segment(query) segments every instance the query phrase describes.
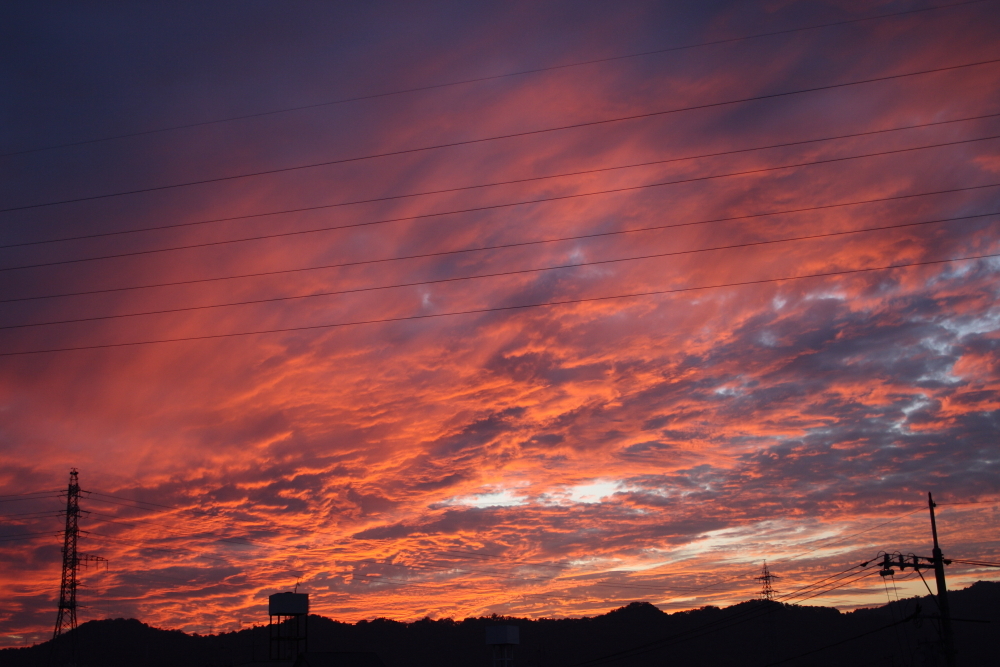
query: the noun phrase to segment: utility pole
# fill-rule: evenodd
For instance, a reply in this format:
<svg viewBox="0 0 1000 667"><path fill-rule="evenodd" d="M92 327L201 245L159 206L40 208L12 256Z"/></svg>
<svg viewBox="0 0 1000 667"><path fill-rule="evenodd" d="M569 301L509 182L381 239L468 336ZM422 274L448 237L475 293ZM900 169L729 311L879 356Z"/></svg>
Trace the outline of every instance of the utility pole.
<svg viewBox="0 0 1000 667"><path fill-rule="evenodd" d="M79 524L78 526L80 511L79 504L80 490L77 468L71 468L67 494L66 517L64 536L62 572L58 613L53 636L53 640L66 632L73 630L77 627L76 601L77 583L77 572L82 567L86 567L90 563L107 563L106 559L99 556L78 553Z"/></svg>
<svg viewBox="0 0 1000 667"><path fill-rule="evenodd" d="M948 667L956 667L957 663L951 620L950 606L948 600L944 566L951 564L950 560L945 559L939 545L934 508L936 507L931 493L927 494L933 540L932 557L922 557L911 554L904 556L898 553L894 554L884 553L882 560L881 576L890 576L894 572L893 567L898 568L902 571L909 567L917 570L933 568L935 575L937 594L935 598L940 614L942 643L945 660Z"/></svg>
<svg viewBox="0 0 1000 667"><path fill-rule="evenodd" d="M938 604L942 619L942 633L944 644L946 661L950 667L955 667L956 661L954 642L944 569L945 561L939 545L934 507L936 507L930 492L928 492L928 504L932 529L933 543L932 556L936 582Z"/></svg>

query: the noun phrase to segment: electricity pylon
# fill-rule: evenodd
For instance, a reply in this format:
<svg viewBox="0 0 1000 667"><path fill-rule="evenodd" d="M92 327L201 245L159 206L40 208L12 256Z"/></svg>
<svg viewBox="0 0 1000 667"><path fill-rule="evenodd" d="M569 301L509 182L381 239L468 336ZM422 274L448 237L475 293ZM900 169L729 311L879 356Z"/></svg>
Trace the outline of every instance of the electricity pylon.
<svg viewBox="0 0 1000 667"><path fill-rule="evenodd" d="M761 599L769 601L774 601L776 593L772 585L772 581L781 577L770 572L765 560L763 564L761 575L754 579L762 582L761 593L760 592Z"/></svg>
<svg viewBox="0 0 1000 667"><path fill-rule="evenodd" d="M53 639L77 627L76 601L77 583L77 573L81 567L86 567L91 563L107 563L106 559L99 556L78 553L79 528L78 523L80 512L79 503L80 491L77 468L72 468L67 492L66 521L64 534L63 559L59 606Z"/></svg>

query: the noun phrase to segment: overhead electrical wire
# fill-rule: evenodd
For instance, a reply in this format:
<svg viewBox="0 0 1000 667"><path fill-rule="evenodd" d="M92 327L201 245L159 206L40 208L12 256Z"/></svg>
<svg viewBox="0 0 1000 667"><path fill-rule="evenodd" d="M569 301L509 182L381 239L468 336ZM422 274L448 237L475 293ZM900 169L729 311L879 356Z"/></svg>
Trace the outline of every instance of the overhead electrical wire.
<svg viewBox="0 0 1000 667"><path fill-rule="evenodd" d="M405 568L411 571L424 569L453 571L465 574L482 574L531 583L563 583L575 586L589 586L612 587L628 589L661 590L667 588L672 591L687 591L700 589L679 588L668 585L641 585L619 582L570 579L555 577L542 578L538 577L531 578L514 576L490 571L473 570L452 564L438 565L431 563L404 564L388 562L379 562L373 559L365 559L351 562L355 566L358 562ZM173 534L167 538L221 541L229 541L239 544L248 544L256 546L280 546L289 547L294 545L268 544L241 539L220 539L217 535ZM609 574L582 573L574 577L599 577L608 578ZM551 564L523 562L514 562L521 565L547 567ZM119 521L108 521L114 523L136 527L141 524ZM174 507L155 503L147 503L158 507L178 509ZM104 515L98 512L92 512L97 515L108 516L116 520L118 516ZM158 535L151 539L165 539ZM316 548L309 548L308 551L316 551ZM468 552L458 552L468 556Z"/></svg>
<svg viewBox="0 0 1000 667"><path fill-rule="evenodd" d="M270 543L238 537L226 537L210 534L187 534L171 531L166 535L155 535L147 536L146 540L181 539L230 543L243 546L274 547L290 549L297 552L308 551L326 550L326 547L304 547L297 545ZM414 565L407 565L387 562L381 563L373 559L364 559L351 564L366 563L377 565L384 565L412 569L443 569L455 571L467 574L485 574L518 581L537 582L549 581L549 578L531 578L511 576L494 572L486 572L479 570L462 569L453 565L449 566L439 566L428 563L422 563ZM152 523L144 520L140 523L129 521L120 521L118 516L104 514L99 512L90 512L95 515L111 517L106 519L98 519L92 523L107 523L127 526L137 528L147 524ZM640 586L625 584L607 584L599 582L584 582L590 585L611 585L622 586L626 588L660 588L662 587ZM165 524L153 524L163 526Z"/></svg>
<svg viewBox="0 0 1000 667"><path fill-rule="evenodd" d="M867 533L899 520L920 512L925 511L927 507L919 507L913 510L897 516L891 519L861 531L850 534L846 536L835 538L831 540L824 540L821 546L781 559L776 559L772 561L776 563L786 562L802 556L830 546Z"/></svg>
<svg viewBox="0 0 1000 667"><path fill-rule="evenodd" d="M656 182L647 184L498 204L448 211L393 218L336 226L330 226L199 243L89 257L19 265L0 268L0 272L51 267L56 266L202 248L265 240L385 224L393 222L417 220L441 216L507 208L518 206L568 200L601 195L622 193L672 185L772 172L781 170L843 162L851 160L892 155L910 152L1000 139L1000 134L976 138L848 156L717 174Z"/></svg>
<svg viewBox="0 0 1000 667"><path fill-rule="evenodd" d="M853 24L938 10L950 9L993 1L989 0L967 0L959 2L843 20L762 33L707 41L634 53L543 67L539 67L505 73L358 96L267 111L151 129L92 139L69 142L2 153L0 158L110 141L229 122L263 117L329 106L489 81L512 77L566 69L710 46L719 45L819 29Z"/></svg>
<svg viewBox="0 0 1000 667"><path fill-rule="evenodd" d="M744 153L882 134L999 117L1000 112L980 115L840 135L686 156L621 165L500 181L364 199L353 200L327 204L211 219L73 236L0 245L0 249L41 245L190 227L230 221L243 220L293 213L306 212L363 204L384 202L415 197L452 193L486 188L518 184L652 166L685 161L733 155Z"/></svg>
<svg viewBox="0 0 1000 667"><path fill-rule="evenodd" d="M821 541L820 546L779 559L767 558L774 563L787 562L801 557L836 544L872 531L921 511L925 511L927 507L919 507L913 510L866 529L847 535ZM759 570L746 571L711 583L694 589L690 589L689 592L698 592L750 576Z"/></svg>
<svg viewBox="0 0 1000 667"><path fill-rule="evenodd" d="M681 632L666 638L655 640L644 645L608 656L598 658L578 664L587 664L605 662L610 658L618 659L639 655L664 648L671 645L697 638L757 619L771 611L766 607L752 607L747 609L740 610L725 617L696 628ZM869 571L857 576L856 566L825 579L835 579L830 590L841 587L840 580L853 577L852 582L871 575ZM801 595L793 593L779 596L777 600L785 603L802 601ZM821 593L809 597L817 597ZM814 585L806 587L811 589Z"/></svg>
<svg viewBox="0 0 1000 667"><path fill-rule="evenodd" d="M10 514L0 514L0 519L10 517L39 516L52 516L65 514L65 510L49 510L45 511L41 511Z"/></svg>
<svg viewBox="0 0 1000 667"><path fill-rule="evenodd" d="M546 563L534 561L527 561L507 558L502 556L487 554L480 554L473 552L450 549L442 549L435 552L441 554L446 554L449 556L457 556L460 558L474 558L482 560L499 560L504 563L560 569L564 569L571 568L571 565L564 563Z"/></svg>
<svg viewBox="0 0 1000 667"><path fill-rule="evenodd" d="M785 562L840 542L872 531L926 509L922 506L861 531L832 540L824 540L821 546L773 562ZM685 592L696 592L740 578L750 576L748 572L697 588L678 589L670 585L662 586L641 585L607 582L579 581L580 585L595 585L618 586L627 588L660 589L681 590ZM453 554L462 557L476 557L486 559L498 559L510 564L534 567L548 567L567 568L569 565L506 559L502 556L455 550L441 550L441 554ZM425 563L410 565L386 562L381 563L372 559L364 559L356 562L369 562L375 565L386 565L398 567L417 568L422 567L462 571L467 573L496 574L479 570L461 570L453 565L437 565ZM815 590L830 579L841 575L832 575L787 594L799 597L809 593L808 599L815 596ZM120 496L89 491L85 493L146 504L154 507L179 511L192 511L169 505L144 501L137 501ZM248 544L256 546L275 546L284 547L295 546L272 543L251 542L246 538L226 538L221 541L232 541L238 544ZM180 538L220 540L218 535L172 534ZM996 567L1000 564L958 559L948 559L953 562L979 566ZM142 524L123 521L115 521L109 522L133 526L150 524L170 528L174 527L142 519ZM120 520L118 515L107 515L93 510L86 513ZM577 583L567 579L550 578L543 581L563 581L569 583ZM505 577L527 581L542 581L542 579L531 579L520 577ZM199 512L199 516L216 516L206 512ZM573 576L595 576L592 572ZM938 503L939 506L950 504L970 504L968 503ZM834 589L824 588L820 594ZM314 546L308 551L317 551ZM144 508L128 505L140 510ZM119 506L123 503L111 503ZM159 535L154 539L163 539ZM329 547L320 547L321 551ZM53 514L62 514L58 511Z"/></svg>
<svg viewBox="0 0 1000 667"><path fill-rule="evenodd" d="M384 565L407 568L410 570L431 569L435 568L449 570L465 574L485 574L490 576L528 582L547 582L549 578L538 578L514 577L494 572L486 572L475 570L462 569L454 566L436 566L432 564L424 563L413 565L405 565L394 563L380 563L372 559L364 559L360 561L352 561L351 564L366 563L373 565ZM174 539L189 539L197 541L227 542L239 545L274 547L283 547L301 551L294 545L285 545L246 540L242 538L221 538L215 535L204 535L172 533L168 536L155 535L145 538L149 540ZM95 523L109 523L137 527L142 525L137 523L103 519L99 519ZM127 542L129 541L99 533L88 531L92 534ZM621 585L596 582L586 582L592 585ZM624 584L625 588L655 588L630 585ZM131 543L148 548L142 543L131 541ZM315 551L315 548L307 548L306 551ZM193 553L192 549L182 549Z"/></svg>
<svg viewBox="0 0 1000 667"><path fill-rule="evenodd" d="M105 539L132 545L145 550L159 551L172 553L185 552L193 554L198 558L203 558L222 562L229 563L228 559L205 555L190 549L182 548L166 548L149 546L143 543L91 531L83 531L79 531L88 535L93 535Z"/></svg>
<svg viewBox="0 0 1000 667"><path fill-rule="evenodd" d="M411 564L384 562L379 562L375 559L363 559L359 561L351 561L352 565L359 563L367 563L371 565L384 565L418 571L422 569L436 571L447 570L467 574L480 574L515 581L520 581L532 583L545 583L568 584L574 587L596 586L601 587L614 587L626 589L653 590L661 591L665 588L675 591L686 592L692 589L661 585L648 585L629 583L622 583L580 579L584 577L599 577L607 579L611 573L596 573L584 572L561 578L557 576L543 577L530 577L512 576L506 573L478 570L452 564L442 565L424 562Z"/></svg>
<svg viewBox="0 0 1000 667"><path fill-rule="evenodd" d="M359 563L407 568L411 570L432 569L456 571L470 574L483 574L515 580L531 582L552 582L583 586L595 585L600 586L613 586L621 588L652 589L661 590L665 588L684 592L702 590L706 587L694 589L660 585L643 585L576 579L580 577L607 577L614 573L582 573L569 578L561 578L557 576L545 578L512 577L501 573L464 569L453 564L441 565L430 563L404 564L385 561L381 563L374 559L363 559L359 561L352 561L352 565ZM271 546L301 549L295 545L254 542L242 538L232 539L221 539L216 535L194 534L181 534L173 532L170 537L155 536L151 539L182 539L226 541L257 546ZM801 597L808 593L812 598L816 588L831 580L840 577L844 573L838 573L798 589L786 595ZM920 508L868 529L857 534L870 531L921 510ZM185 511L178 507L145 501L132 501L177 511ZM87 491L89 494L124 500L131 500L124 497L97 492ZM141 524L125 521L107 521L107 523L114 523L137 527L151 522L145 521ZM514 561L515 564L547 567L551 564ZM455 553L464 555L489 556L461 551L444 551L440 553ZM119 519L118 515L105 515L99 512L90 512L97 515L106 516L112 519ZM326 550L328 547L312 548L307 551ZM154 524L167 527L165 524Z"/></svg>
<svg viewBox="0 0 1000 667"><path fill-rule="evenodd" d="M37 500L53 498L59 498L64 496L57 494L54 494L46 496L36 496L17 498L0 498L0 502L12 502L33 500Z"/></svg>
<svg viewBox="0 0 1000 667"><path fill-rule="evenodd" d="M262 542L248 538L234 537L225 537L217 535L203 535L185 534L172 531L167 536L157 535L152 535L147 538L152 540L167 539L193 539L210 540L214 542L221 542L244 546L269 547L282 547L292 549L298 549L298 545L291 545ZM108 523L133 527L139 527L143 524L130 521L122 521L115 519L96 519L91 523Z"/></svg>
<svg viewBox="0 0 1000 667"><path fill-rule="evenodd" d="M728 100L631 115L544 128L397 150L271 169L128 190L4 208L0 209L0 213L4 213L139 194L149 193L192 186L237 180L248 178L403 155L514 138L531 136L564 130L577 129L663 116L688 111L693 111L778 98L880 82L1000 63L1000 58L986 60L839 83Z"/></svg>
<svg viewBox="0 0 1000 667"><path fill-rule="evenodd" d="M786 601L797 600L802 601L823 595L856 582L865 577L865 573L857 573L854 566L847 570L824 578L806 585L779 597ZM603 586L623 588L630 588L682 590L668 585L664 586L641 586L604 581L562 579L557 577L544 579L537 578L513 577L503 575L505 578L533 583L564 583L573 586ZM428 563L409 565L388 562L380 563L368 560L361 562L370 562L375 565L388 565L407 568L411 571L436 567L441 570L445 570L467 574L485 574L489 576L502 576L494 572L485 572L477 570L467 571L451 565L444 565L438 566ZM379 575L361 574L355 574L362 579L367 579L369 584L389 581L406 586L426 587L427 581L397 580ZM733 616L722 620L728 626L738 624L753 619L748 617L742 620L738 618L744 612L737 612L737 622L733 623ZM147 547L138 543L98 534L116 541L122 541L162 551L172 551L168 549L157 549L153 547ZM210 539L216 536L190 536L197 539ZM215 558L201 554L200 557L223 561L224 559ZM157 503L148 503L157 506L171 508ZM699 635L703 632L705 628L698 628ZM868 530L874 529L885 524L885 522ZM182 550L195 553L189 549ZM594 576L585 574L578 576ZM750 609L751 614L755 611ZM865 563L862 567L869 564Z"/></svg>
<svg viewBox="0 0 1000 667"><path fill-rule="evenodd" d="M43 495L47 496L60 493L62 490L57 489L55 490L50 490L12 494L0 495L0 500L12 498L26 498L30 496L36 496Z"/></svg>
<svg viewBox="0 0 1000 667"><path fill-rule="evenodd" d="M954 563L957 563L980 567L1000 568L1000 563L981 561L951 558L947 559Z"/></svg>
<svg viewBox="0 0 1000 667"><path fill-rule="evenodd" d="M452 250L367 260L235 275L102 289L14 298L0 299L1 303L82 296L115 292L167 287L259 277L407 260L510 248L645 232L722 222L743 220L778 215L816 211L851 206L892 201L1000 187L999 182L980 185L898 195L815 206L781 210L687 222L594 233Z"/></svg>
<svg viewBox="0 0 1000 667"><path fill-rule="evenodd" d="M171 531L168 536L158 535L147 536L146 540L179 539L188 539L199 541L223 542L249 546L278 547L288 548L297 551L303 550L300 546L294 545L271 543L266 543L246 538L224 538L217 535L205 534L184 534ZM439 566L428 563L421 563L413 565L386 562L382 564L373 559L364 559L360 561L352 561L351 564L366 563L373 565L383 565L407 568L411 570L428 569L444 569L469 574L482 574L520 581L533 582L549 582L552 578L531 578L511 576L494 572L464 569L454 566ZM98 519L94 523L108 523L128 526L133 528L152 523L144 520L140 523L116 520L120 518L113 515L105 515L99 512L90 512L96 515L103 516L110 516L110 519ZM626 584L617 584L597 582L582 582L581 585L613 586L628 588L663 588L656 586L641 586ZM306 547L306 551L326 550L324 548L312 548ZM153 503L148 503L162 507L170 507ZM110 537L99 533L94 534Z"/></svg>
<svg viewBox="0 0 1000 667"><path fill-rule="evenodd" d="M805 600L825 594L860 580L864 575L853 577L849 574L840 573L825 578L807 585L779 598L787 600L794 598ZM678 589L669 585L640 585L602 581L570 579L556 577L543 579L539 578L511 577L504 575L504 578L535 583L541 582L548 583L565 583L574 586L603 586L623 588L661 589L666 588L670 590L687 591L702 590L706 587L695 589ZM471 574L486 574L490 576L501 576L494 572L485 572L477 570L463 570L451 564L437 566L431 563L422 563L409 565L395 563L371 561L376 565L387 565L407 568L411 570L434 568ZM179 535L175 533L178 538L186 538L200 540L210 539L214 541L233 542L237 544L263 546L291 546L285 545L255 543L240 539L221 538L216 535ZM143 503L159 508L184 511L179 508L172 506L144 501L136 501L122 497L87 491L98 495ZM859 533L868 532L891 522L912 514L924 508L919 508ZM139 525L131 522L111 521L107 523L116 523L135 527ZM996 565L984 563L968 561L961 561L973 565ZM544 563L523 563L530 566L549 566ZM589 573L583 573L575 577L596 576ZM15 539L22 539L32 534L17 535ZM466 555L483 555L467 552L454 552ZM111 539L118 539L98 533L93 533ZM412 582L402 582L406 585L417 585ZM163 536L154 536L154 539L163 539ZM377 579L388 580L384 576ZM158 549L165 552L171 550ZM607 574L603 575L597 574L606 578ZM98 519L98 523L105 522ZM89 530L84 533L91 534ZM310 551L316 550L310 547ZM213 560L225 560L216 558ZM201 557L212 558L207 556Z"/></svg>
<svg viewBox="0 0 1000 667"><path fill-rule="evenodd" d="M573 664L569 667L581 667L629 658L665 648L671 645L694 639L756 619L770 611L765 607L759 607L740 610L697 627L680 631L668 636L627 649ZM858 566L853 566L842 572L827 578L828 579L842 575L853 576ZM792 594L779 597L787 600L794 599Z"/></svg>
<svg viewBox="0 0 1000 667"><path fill-rule="evenodd" d="M995 504L1000 502L1000 499L992 499L990 500L957 502L935 503L936 506L966 505L991 504Z"/></svg>
<svg viewBox="0 0 1000 667"><path fill-rule="evenodd" d="M352 561L351 565L356 566L360 563L367 563L371 565L401 567L410 571L431 570L443 570L465 574L478 574L531 583L566 584L574 587L591 586L612 587L626 589L649 589L662 590L666 588L673 591L688 591L693 589L679 588L668 585L639 585L620 582L585 580L555 577L533 578L513 576L502 573L473 570L452 564L444 565L436 565L432 563L405 564L388 562L379 562L373 559L364 559L360 561ZM802 597L803 592L814 593L803 599L808 599L853 582L853 580L843 583L836 581L815 593L816 588L831 579L835 579L841 575L831 575L831 576L797 590L787 596ZM179 535L175 533L175 537L199 540L207 540L228 542L233 540L222 539L214 535ZM574 577L610 576L606 574L583 573ZM116 521L99 521L97 522L118 523L135 527L140 524ZM287 547L293 545L270 545L258 543L249 543L258 546L283 546ZM164 539L161 535L146 539ZM413 582L404 582L408 585L417 585ZM389 580L378 575L377 579ZM240 541L236 544L246 544L248 542ZM112 537L99 533L93 533L107 537ZM829 586L840 583L831 589ZM366 577L371 575L360 575Z"/></svg>
<svg viewBox="0 0 1000 667"><path fill-rule="evenodd" d="M119 520L126 520L124 522L133 523L129 520L134 519L141 522L142 525L149 525L165 527L165 528L172 529L176 528L176 525L170 525L153 521L150 521L144 517L130 517L104 513L92 510L87 510L88 514Z"/></svg>
<svg viewBox="0 0 1000 667"><path fill-rule="evenodd" d="M224 303L136 312L0 326L0 331L15 329L109 320L135 317L207 310L225 307L233 307L367 292L499 277L505 277L550 271L575 269L587 267L695 254L776 244L838 237L857 234L968 220L1000 215L1000 210L987 213L858 229L740 243L677 251L653 253L636 256L580 262L543 267L538 267L466 276L451 277L378 286L370 286L305 294L264 298Z"/></svg>
<svg viewBox="0 0 1000 667"><path fill-rule="evenodd" d="M826 277L831 277L974 260L1000 257L1000 252L961 257L864 268L832 271L795 276L743 281L712 285L647 291L598 297L592 297L506 306L501 306L466 310L375 319L250 331L136 341L9 352L0 352L0 357L8 357L63 352L121 348L157 344L211 340L257 335L340 328L365 325L434 319L445 317L503 312L637 298L679 293Z"/></svg>
<svg viewBox="0 0 1000 667"><path fill-rule="evenodd" d="M146 503L154 506L154 508L147 508L100 498L87 498L101 502L146 511L161 511L165 509L192 514L200 519L213 518L223 518L211 513L193 509L186 509L152 503ZM239 544L252 544L256 546L289 546L275 543L266 543L258 541L251 542L248 538L238 538L244 541ZM137 519L144 524L149 524L171 528L173 527L163 524L149 521L144 518ZM117 515L109 515L98 512L92 512L93 514L118 519L128 519L131 517L121 517ZM209 528L197 526L191 527L198 530L217 530L216 526ZM90 491L84 493L98 495L109 495ZM117 523L128 523L132 525L139 525L128 521L117 521ZM109 496L107 497L129 500L118 496ZM191 535L182 535L187 538ZM132 501L136 503L145 501ZM216 538L219 536L207 536Z"/></svg>
<svg viewBox="0 0 1000 667"><path fill-rule="evenodd" d="M125 497L88 490L82 492L87 494L90 499L98 501L145 511L161 511L161 508L181 512L191 513L200 518L209 517L220 518L215 514L202 510L186 509L175 506L130 499ZM547 567L566 568L570 566L563 564L554 564L525 561L511 561L507 558L507 562L522 565L537 567ZM146 508L114 501L116 500L126 500L136 503L141 503L154 506L152 508ZM143 524L149 524L172 528L172 526L149 521L145 519L140 519ZM108 515L93 511L87 511L93 514L117 519L124 518L117 515ZM470 554L470 552L463 552L451 550L443 550L436 553L457 554ZM338 534L315 530L308 530L312 534L336 535ZM282 545L271 544L267 546L286 546ZM310 548L311 552L318 549ZM100 496L94 499L90 496ZM322 547L325 551L329 547ZM115 500L106 500L107 497ZM480 556L485 556L481 554L474 554Z"/></svg>
<svg viewBox="0 0 1000 667"><path fill-rule="evenodd" d="M11 535L0 536L0 541L14 541L43 535L54 536L60 535L62 532L54 531L46 531L44 532L23 533Z"/></svg>
<svg viewBox="0 0 1000 667"><path fill-rule="evenodd" d="M890 629L910 621L914 617L908 617L902 619L869 631L826 645L820 648L805 652L794 656L769 663L763 667L773 667L817 653L854 641L858 639Z"/></svg>
<svg viewBox="0 0 1000 667"><path fill-rule="evenodd" d="M184 510L182 508L134 499L88 490L81 491L89 495L93 495L129 501L133 503L149 505L159 508L184 511L196 511L194 510Z"/></svg>

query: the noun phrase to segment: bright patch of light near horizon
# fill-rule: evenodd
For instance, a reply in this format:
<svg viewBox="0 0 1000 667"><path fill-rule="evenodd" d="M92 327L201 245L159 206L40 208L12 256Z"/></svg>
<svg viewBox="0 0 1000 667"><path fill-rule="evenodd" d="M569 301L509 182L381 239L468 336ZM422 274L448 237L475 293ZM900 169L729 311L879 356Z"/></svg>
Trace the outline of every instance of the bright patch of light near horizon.
<svg viewBox="0 0 1000 667"><path fill-rule="evenodd" d="M671 558L659 564L665 565L703 556L710 553L716 554L725 553L723 560L728 563L748 563L758 564L764 559L778 561L787 560L807 555L813 558L822 558L853 550L854 546L850 544L816 548L819 543L839 537L848 526L827 527L814 531L787 521L763 521L748 526L710 531L680 548L671 551ZM765 552L755 549L747 549L745 545L766 542L769 551ZM644 565L640 569L650 569Z"/></svg>
<svg viewBox="0 0 1000 667"><path fill-rule="evenodd" d="M445 502L446 505L461 505L480 508L520 506L528 502L525 497L515 495L515 491L510 489L500 489L502 490L488 492L466 496L452 498Z"/></svg>
<svg viewBox="0 0 1000 667"><path fill-rule="evenodd" d="M570 504L594 504L603 502L615 493L630 490L622 480L608 480L598 479L590 482L564 487L544 493L540 498L541 503L563 505Z"/></svg>

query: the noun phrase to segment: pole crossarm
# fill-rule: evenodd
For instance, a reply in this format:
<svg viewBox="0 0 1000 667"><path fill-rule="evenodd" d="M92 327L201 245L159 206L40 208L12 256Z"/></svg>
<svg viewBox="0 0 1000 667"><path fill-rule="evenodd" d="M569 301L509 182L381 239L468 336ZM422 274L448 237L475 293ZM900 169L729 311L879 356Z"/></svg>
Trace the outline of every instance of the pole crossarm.
<svg viewBox="0 0 1000 667"><path fill-rule="evenodd" d="M919 556L912 554L905 555L898 553L893 554L885 553L882 556L880 575L884 577L887 576L892 576L894 572L893 568L897 568L901 571L911 568L915 570L926 569L934 569L937 565L934 557ZM943 565L949 565L953 562L949 559L942 559Z"/></svg>

